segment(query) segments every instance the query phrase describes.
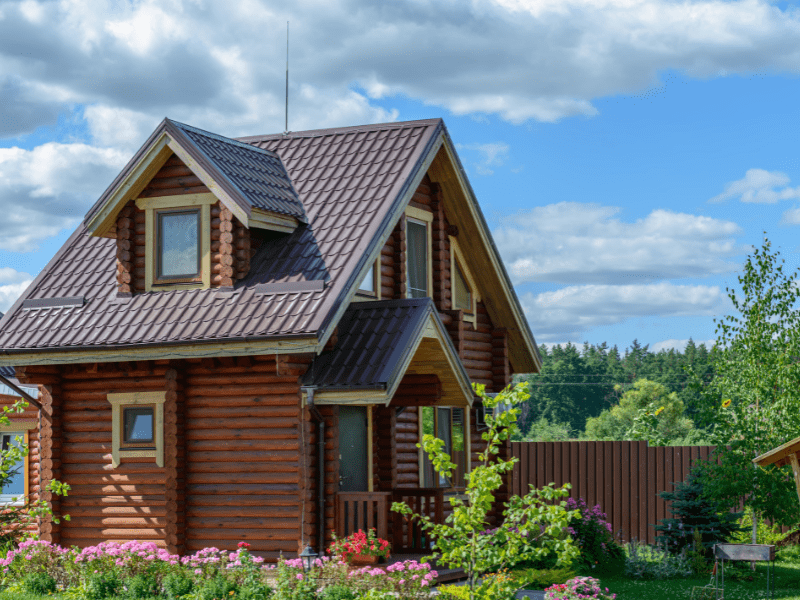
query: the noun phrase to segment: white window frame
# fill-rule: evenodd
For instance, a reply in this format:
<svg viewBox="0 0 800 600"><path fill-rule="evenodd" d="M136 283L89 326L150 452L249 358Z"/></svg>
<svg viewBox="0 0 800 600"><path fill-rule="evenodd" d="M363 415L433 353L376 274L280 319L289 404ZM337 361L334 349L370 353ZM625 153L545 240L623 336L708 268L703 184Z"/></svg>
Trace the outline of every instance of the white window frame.
<svg viewBox="0 0 800 600"><path fill-rule="evenodd" d="M22 496L11 494L0 493L0 505L13 506L24 506L26 499L30 493L29 484L29 455L23 456L23 462L21 474L23 475L24 489ZM0 434L5 435L11 435L15 438L21 438L24 445L29 447L29 431L37 428L39 424L35 421L13 421L6 425L0 425Z"/></svg>
<svg viewBox="0 0 800 600"><path fill-rule="evenodd" d="M379 265L380 261L377 260L372 263L372 267L359 284L359 286L356 292L356 300L381 300L381 287ZM363 282L369 276L370 272L372 274L374 291L365 290L360 287Z"/></svg>
<svg viewBox="0 0 800 600"><path fill-rule="evenodd" d="M432 298L433 284L433 263L432 240L432 233L433 213L411 206L407 206L405 212L406 222L413 222L426 226L427 240L427 296ZM406 298L411 298L411 291L408 282L408 272L409 254L407 245L405 266L406 272Z"/></svg>
<svg viewBox="0 0 800 600"><path fill-rule="evenodd" d="M128 457L153 457L158 467L164 467L164 426L163 405L166 400L166 390L156 392L141 392L108 394L107 398L112 407L112 467L117 468L120 464L122 459ZM145 449L134 447L124 447L122 440L122 422L123 408L144 405L152 405L154 409L154 449Z"/></svg>
<svg viewBox="0 0 800 600"><path fill-rule="evenodd" d="M451 298L452 308L456 310L455 297L455 280L456 274L455 265L458 265L471 294L471 309L464 312L464 321L471 322L476 328L477 320L477 304L480 299L475 281L466 263L466 261L456 238L449 235L450 251L451 271Z"/></svg>

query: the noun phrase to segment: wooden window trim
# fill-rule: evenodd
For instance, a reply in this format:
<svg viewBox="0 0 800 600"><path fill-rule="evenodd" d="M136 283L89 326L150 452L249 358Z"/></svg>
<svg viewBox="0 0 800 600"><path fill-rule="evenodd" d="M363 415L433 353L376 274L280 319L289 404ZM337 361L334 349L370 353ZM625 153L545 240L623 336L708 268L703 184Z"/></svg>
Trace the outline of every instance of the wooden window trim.
<svg viewBox="0 0 800 600"><path fill-rule="evenodd" d="M24 489L22 497L11 494L0 494L0 506L25 506L26 498L30 495L29 453L23 457L23 465L22 469ZM22 422L12 422L6 425L0 425L0 434L13 434L17 437L22 437L24 446L29 447L29 431L38 427L37 421L24 421ZM16 501L12 500L16 497Z"/></svg>
<svg viewBox="0 0 800 600"><path fill-rule="evenodd" d="M157 392L141 392L108 394L107 399L112 407L112 466L116 469L120 464L122 458L129 457L153 457L158 467L164 467L164 424L163 405L166 400L166 390ZM154 406L154 445L148 445L147 449L137 446L126 445L122 443L122 418L123 408L131 406Z"/></svg>
<svg viewBox="0 0 800 600"><path fill-rule="evenodd" d="M145 292L187 289L209 289L211 282L211 268L210 209L218 200L212 193L201 193L137 199L136 204L139 209L145 211L146 230L145 235ZM200 215L200 276L191 280L173 281L157 281L157 234L156 230L157 212L171 209L186 210L199 209Z"/></svg>
<svg viewBox="0 0 800 600"><path fill-rule="evenodd" d="M405 217L407 222L414 222L426 226L427 248L427 296L431 297L433 288L433 255L432 251L433 243L432 231L433 217L433 213L411 206L407 206L405 210ZM411 293L410 286L406 285L406 297L411 299ZM406 273L408 273L408 251L406 251Z"/></svg>
<svg viewBox="0 0 800 600"><path fill-rule="evenodd" d="M471 312L464 312L464 321L471 322L474 328L477 326L477 304L480 300L477 287L473 276L467 265L466 261L456 238L449 235L451 268L451 276L452 308L456 310L455 299L455 279L456 273L454 265L458 265L469 289L471 293Z"/></svg>

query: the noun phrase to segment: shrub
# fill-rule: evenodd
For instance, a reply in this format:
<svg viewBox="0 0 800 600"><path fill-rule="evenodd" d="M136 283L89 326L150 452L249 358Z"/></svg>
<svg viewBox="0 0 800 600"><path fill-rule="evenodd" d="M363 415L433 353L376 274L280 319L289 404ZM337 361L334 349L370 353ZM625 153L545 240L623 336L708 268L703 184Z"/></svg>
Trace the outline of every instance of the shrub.
<svg viewBox="0 0 800 600"><path fill-rule="evenodd" d="M545 569L520 569L512 571L512 578L517 586L521 588L536 590L542 590L555 584L563 583L577 576L573 569L566 567L561 568Z"/></svg>
<svg viewBox="0 0 800 600"><path fill-rule="evenodd" d="M272 596L273 592L272 588L268 585L264 583L252 583L241 588L236 596L236 600L267 600Z"/></svg>
<svg viewBox="0 0 800 600"><path fill-rule="evenodd" d="M205 582L200 589L198 595L198 600L226 600L237 592L237 586L232 582L222 576L217 576Z"/></svg>
<svg viewBox="0 0 800 600"><path fill-rule="evenodd" d="M676 577L684 577L692 574L692 569L687 558L682 555L674 555L667 551L660 548L636 542L632 542L627 545L627 555L625 565L625 572L627 576L638 579L664 579Z"/></svg>
<svg viewBox="0 0 800 600"><path fill-rule="evenodd" d="M85 594L88 600L103 600L115 595L119 592L121 587L119 577L115 571L112 570L103 572L95 572L87 576L85 580Z"/></svg>
<svg viewBox="0 0 800 600"><path fill-rule="evenodd" d="M567 501L567 510L580 510L580 517L571 521L568 531L580 549L579 568L584 571L596 569L605 570L612 570L621 567L624 556L624 551L614 538L611 524L607 520L607 515L603 512L599 504L590 509L582 497L576 501L570 497Z"/></svg>
<svg viewBox="0 0 800 600"><path fill-rule="evenodd" d="M142 600L159 594L159 587L155 577L152 575L139 574L124 580L123 585L125 592L124 597L133 600Z"/></svg>
<svg viewBox="0 0 800 600"><path fill-rule="evenodd" d="M679 553L685 548L691 549L694 545L693 533L696 529L699 533L706 558L710 558L714 544L723 541L741 529L736 521L743 513L731 513L723 511L715 504L703 497L703 479L691 473L684 482L675 483L673 492L660 492L660 497L669 502L672 518L662 520L654 529L659 533L658 541L672 553Z"/></svg>
<svg viewBox="0 0 800 600"><path fill-rule="evenodd" d="M740 530L735 532L726 539L729 543L747 544L752 543L752 509L748 507L738 520L737 524ZM780 526L771 527L763 519L759 519L757 526L756 544L760 544L775 545L783 539L784 535L781 531Z"/></svg>
<svg viewBox="0 0 800 600"><path fill-rule="evenodd" d="M165 576L162 583L165 595L172 600L188 594L192 591L193 585L193 581L186 572L176 571Z"/></svg>
<svg viewBox="0 0 800 600"><path fill-rule="evenodd" d="M559 584L552 586L546 590L545 600L576 600L581 599L612 600L616 599L616 594L609 592L608 588L601 588L599 580L589 577L577 577L563 584Z"/></svg>
<svg viewBox="0 0 800 600"><path fill-rule="evenodd" d="M468 586L448 585L442 585L437 587L440 593L439 600L470 600L470 590Z"/></svg>
<svg viewBox="0 0 800 600"><path fill-rule="evenodd" d="M23 578L22 583L23 588L32 594L44 595L54 593L56 590L56 580L48 574L43 572L37 573L30 573Z"/></svg>
<svg viewBox="0 0 800 600"><path fill-rule="evenodd" d="M354 592L348 586L339 584L334 584L323 589L319 596L319 600L355 600L356 596Z"/></svg>

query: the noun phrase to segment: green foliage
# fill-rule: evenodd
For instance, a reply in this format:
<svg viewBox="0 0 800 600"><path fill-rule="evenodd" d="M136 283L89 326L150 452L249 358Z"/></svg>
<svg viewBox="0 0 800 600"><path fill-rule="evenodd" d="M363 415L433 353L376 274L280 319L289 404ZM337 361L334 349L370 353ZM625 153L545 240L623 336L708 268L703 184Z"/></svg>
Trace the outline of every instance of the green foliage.
<svg viewBox="0 0 800 600"><path fill-rule="evenodd" d="M272 597L273 592L272 588L268 585L264 583L252 583L241 588L236 596L236 600L267 600ZM343 598L340 600L348 600Z"/></svg>
<svg viewBox="0 0 800 600"><path fill-rule="evenodd" d="M566 510L563 498L568 495L568 486L558 489L549 485L539 490L533 489L523 498L512 496L503 511L502 526L491 530L488 517L495 504L494 495L503 483L504 476L512 470L515 460L501 460L498 456L500 444L508 440L515 427L519 404L528 398L527 385L522 384L508 388L494 398L486 396L483 385L474 388L488 410L486 420L488 429L481 434L487 446L467 476L466 501L457 496L449 497L452 511L443 524L435 524L429 516L414 514L405 503L394 503L392 509L410 518L417 519L433 540L439 563L466 570L472 598L505 598L512 591L513 583L502 571L526 556L533 560L555 555L557 564L568 564L580 554L565 530L576 512ZM449 477L456 466L443 450L444 441L425 434L421 446L427 452L436 471ZM499 403L509 403L513 408L492 417L493 409Z"/></svg>
<svg viewBox="0 0 800 600"><path fill-rule="evenodd" d="M96 572L87 576L84 585L84 592L87 600L102 600L116 595L121 589L121 584L117 572L113 571Z"/></svg>
<svg viewBox="0 0 800 600"><path fill-rule="evenodd" d="M788 468L754 468L752 459L796 437L800 428L800 361L800 312L797 307L800 296L796 272L788 274L778 251L773 252L769 241L765 240L763 246L748 256L738 280L742 291L726 290L736 312L717 321L717 350L714 355L716 376L706 387L697 383L695 387L702 398L702 417L710 428L717 451L703 467L704 493L725 508L735 508L742 499L759 515L787 526L800 522L800 507Z"/></svg>
<svg viewBox="0 0 800 600"><path fill-rule="evenodd" d="M691 472L685 481L676 483L672 492L660 492L658 496L670 503L669 511L673 517L661 520L660 524L655 526L659 543L671 553L677 553L694 546L694 531L700 536L704 556L710 558L714 543L721 543L741 530L737 522L743 513L732 513L723 509L704 495L704 481L695 474Z"/></svg>
<svg viewBox="0 0 800 600"><path fill-rule="evenodd" d="M522 439L522 441L551 442L556 441L566 441L573 438L572 432L568 423L554 422L549 421L546 417L542 416L531 424L526 435Z"/></svg>
<svg viewBox="0 0 800 600"><path fill-rule="evenodd" d="M517 377L530 383L531 398L521 408L519 427L527 432L532 423L543 417L552 422L567 422L573 432L584 432L587 418L600 416L602 409L618 402L622 394L630 388L637 379L646 379L664 385L670 393L675 392L686 408L686 416L694 420L698 407L698 394L687 384L694 379L705 382L714 376L710 353L703 344L696 345L691 339L683 352L672 349L652 352L635 340L622 354L616 347L609 348L607 344L594 345L584 344L581 349L571 344L564 346L540 347L543 363L542 373Z"/></svg>
<svg viewBox="0 0 800 600"><path fill-rule="evenodd" d="M555 584L563 583L575 577L577 573L570 567L560 567L551 569L515 569L511 572L511 576L517 587L526 589L537 590L543 590L548 587Z"/></svg>
<svg viewBox="0 0 800 600"><path fill-rule="evenodd" d="M355 600L356 597L354 592L346 585L337 584L329 586L323 589L319 596L319 600Z"/></svg>
<svg viewBox="0 0 800 600"><path fill-rule="evenodd" d="M599 504L589 508L583 499L575 500L570 497L567 501L567 509L579 511L578 517L572 520L568 530L580 549L579 568L586 573L596 569L600 572L613 572L621 569L624 556L624 551L614 538L611 524L607 521L607 517Z"/></svg>
<svg viewBox="0 0 800 600"><path fill-rule="evenodd" d="M594 440L646 440L653 446L684 444L688 441L700 441L701 437L694 429L694 424L684 413L684 405L675 392L670 392L664 385L644 379L638 379L631 388L623 393L619 403L604 411L597 417L587 419L584 438Z"/></svg>
<svg viewBox="0 0 800 600"><path fill-rule="evenodd" d="M687 557L681 554L673 554L658 547L636 542L626 544L626 553L625 572L627 576L636 579L664 579L688 576L692 574L692 568Z"/></svg>
<svg viewBox="0 0 800 600"><path fill-rule="evenodd" d="M56 581L50 574L43 572L39 572L37 573L30 573L26 575L22 581L22 585L25 590L33 594L44 595L54 593L56 590Z"/></svg>
<svg viewBox="0 0 800 600"><path fill-rule="evenodd" d="M732 534L728 537L727 541L731 543L748 544L752 542L752 532L753 516L752 509L746 507L745 511L738 520L738 524L741 530ZM780 526L770 526L767 522L758 518L756 544L775 545L785 537Z"/></svg>
<svg viewBox="0 0 800 600"><path fill-rule="evenodd" d="M139 574L123 580L124 597L131 600L142 600L159 595L159 587L155 577L151 575Z"/></svg>
<svg viewBox="0 0 800 600"><path fill-rule="evenodd" d="M163 580L162 584L165 594L170 600L174 600L191 592L193 587L193 582L190 576L184 571L176 571L166 575Z"/></svg>
<svg viewBox="0 0 800 600"><path fill-rule="evenodd" d="M208 580L203 583L198 592L198 600L228 600L230 596L235 594L238 590L235 583L220 575Z"/></svg>
<svg viewBox="0 0 800 600"><path fill-rule="evenodd" d="M470 589L468 586L450 585L442 585L437 588L440 593L439 600L470 600Z"/></svg>

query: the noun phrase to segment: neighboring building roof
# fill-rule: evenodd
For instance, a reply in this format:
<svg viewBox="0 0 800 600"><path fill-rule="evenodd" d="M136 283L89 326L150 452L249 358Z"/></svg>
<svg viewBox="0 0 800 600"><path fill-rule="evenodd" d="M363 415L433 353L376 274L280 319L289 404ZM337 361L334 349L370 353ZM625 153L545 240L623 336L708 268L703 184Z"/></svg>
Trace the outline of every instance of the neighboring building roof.
<svg viewBox="0 0 800 600"><path fill-rule="evenodd" d="M401 208L415 175L425 167L422 163L443 128L442 120L431 120L313 131L249 138L245 140L279 154L304 207L309 224L280 239L262 245L253 259L251 273L236 284L233 294L212 290L169 291L134 295L129 301L116 298L115 240L90 236L81 224L0 323L0 353L61 349L106 350L120 347L241 341L248 343L259 340L320 335L327 330L337 309L342 306L377 246L393 215ZM325 281L323 290L257 294L258 284L306 281ZM25 299L48 299L83 296L83 306L25 309Z"/></svg>
<svg viewBox="0 0 800 600"><path fill-rule="evenodd" d="M2 366L4 367L0 367L0 376L2 376L8 378L15 378L16 376L14 367L6 366Z"/></svg>
<svg viewBox="0 0 800 600"><path fill-rule="evenodd" d="M215 167L241 192L241 196L249 201L250 206L295 217L302 222L307 222L303 205L279 156L274 152L198 129L175 121L169 121L186 135Z"/></svg>

